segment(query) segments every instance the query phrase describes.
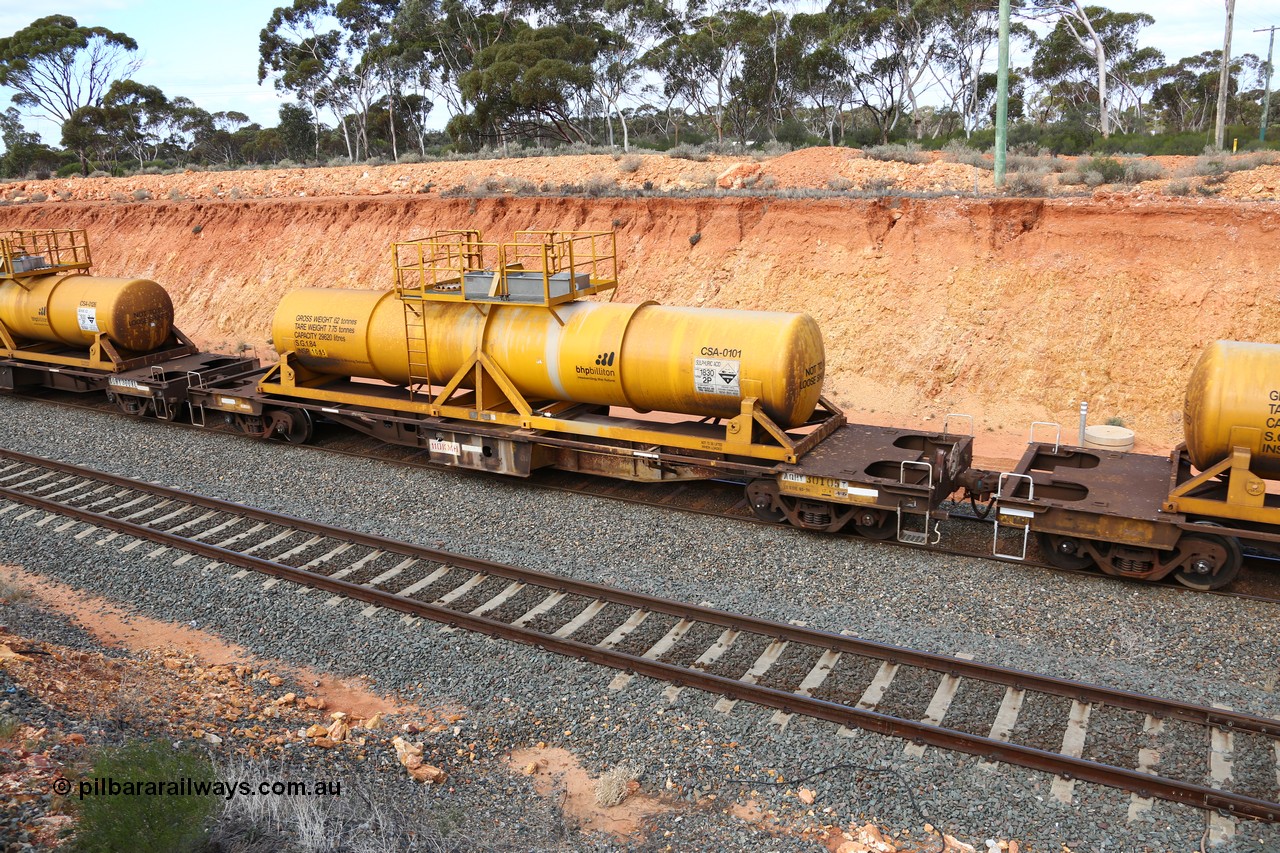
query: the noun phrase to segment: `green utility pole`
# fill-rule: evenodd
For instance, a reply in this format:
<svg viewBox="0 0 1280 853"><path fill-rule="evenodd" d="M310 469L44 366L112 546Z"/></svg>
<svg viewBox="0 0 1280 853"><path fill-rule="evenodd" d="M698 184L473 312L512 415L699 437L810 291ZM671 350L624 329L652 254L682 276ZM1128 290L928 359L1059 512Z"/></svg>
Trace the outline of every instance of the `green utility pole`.
<svg viewBox="0 0 1280 853"><path fill-rule="evenodd" d="M1273 54L1276 26L1259 29L1253 32L1269 31L1270 33L1264 93L1260 126L1260 141L1265 143L1269 115L1271 82L1273 67Z"/></svg>
<svg viewBox="0 0 1280 853"><path fill-rule="evenodd" d="M999 35L996 116L996 129L994 159L994 179L996 188L1002 188L1005 183L1007 136L1007 120L1009 85L1009 41L1010 19L1010 0L1000 0L998 37Z"/></svg>

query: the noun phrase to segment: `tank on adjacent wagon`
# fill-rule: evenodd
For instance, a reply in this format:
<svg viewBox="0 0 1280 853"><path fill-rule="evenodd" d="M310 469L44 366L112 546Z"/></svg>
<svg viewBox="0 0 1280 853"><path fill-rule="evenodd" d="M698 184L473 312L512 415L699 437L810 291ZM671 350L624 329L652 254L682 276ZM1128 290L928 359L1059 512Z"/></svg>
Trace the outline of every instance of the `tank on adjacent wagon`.
<svg viewBox="0 0 1280 853"><path fill-rule="evenodd" d="M73 348L89 349L102 333L115 346L138 354L159 349L170 339L174 322L174 308L169 294L161 285L147 279L102 277L87 274L92 261L83 231L16 231L0 239L0 324L15 346L32 343L58 344Z"/></svg>

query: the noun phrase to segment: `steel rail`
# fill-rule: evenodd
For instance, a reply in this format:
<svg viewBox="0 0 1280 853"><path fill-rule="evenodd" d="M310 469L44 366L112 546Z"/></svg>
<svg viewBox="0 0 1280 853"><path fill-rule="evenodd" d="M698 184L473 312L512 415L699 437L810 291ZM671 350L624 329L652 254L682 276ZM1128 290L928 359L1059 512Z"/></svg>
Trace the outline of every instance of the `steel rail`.
<svg viewBox="0 0 1280 853"><path fill-rule="evenodd" d="M1067 777L1128 790L1195 807L1227 811L1235 815L1276 822L1280 817L1280 803L1086 760L836 703L599 647L408 598L202 542L0 486L0 497L170 547L389 609L495 637L518 642L617 669L758 704L937 747L962 752ZM111 482L128 478L98 478ZM703 609L690 607L689 614Z"/></svg>
<svg viewBox="0 0 1280 853"><path fill-rule="evenodd" d="M1280 738L1280 720L1156 697L1021 670L945 656L741 614L734 614L664 598L513 566L325 524L90 469L1 449L0 458L140 491L260 521L410 557L533 584L539 587L614 603L822 649L912 666L942 673L1093 703L1209 726ZM0 494L23 494L0 487Z"/></svg>

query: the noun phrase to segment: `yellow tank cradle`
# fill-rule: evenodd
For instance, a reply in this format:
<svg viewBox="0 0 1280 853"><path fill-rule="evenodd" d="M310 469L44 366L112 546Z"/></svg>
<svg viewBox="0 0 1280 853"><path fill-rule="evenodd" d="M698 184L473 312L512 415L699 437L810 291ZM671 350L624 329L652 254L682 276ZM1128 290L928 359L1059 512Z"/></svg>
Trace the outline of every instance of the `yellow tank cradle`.
<svg viewBox="0 0 1280 853"><path fill-rule="evenodd" d="M82 230L14 230L0 237L0 280L13 280L19 283L26 278L76 270L87 270L93 265L86 232Z"/></svg>

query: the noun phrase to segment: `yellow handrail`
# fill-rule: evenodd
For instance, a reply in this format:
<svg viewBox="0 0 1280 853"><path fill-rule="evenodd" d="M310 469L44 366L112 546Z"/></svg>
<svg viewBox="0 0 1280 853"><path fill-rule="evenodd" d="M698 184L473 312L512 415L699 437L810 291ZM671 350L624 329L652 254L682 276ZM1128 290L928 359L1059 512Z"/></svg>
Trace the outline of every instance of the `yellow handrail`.
<svg viewBox="0 0 1280 853"><path fill-rule="evenodd" d="M0 237L0 278L16 278L79 269L87 269L93 264L86 232L82 230L52 230L14 230Z"/></svg>

